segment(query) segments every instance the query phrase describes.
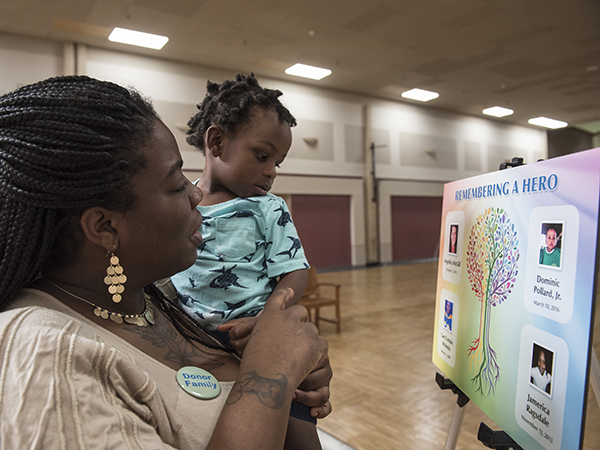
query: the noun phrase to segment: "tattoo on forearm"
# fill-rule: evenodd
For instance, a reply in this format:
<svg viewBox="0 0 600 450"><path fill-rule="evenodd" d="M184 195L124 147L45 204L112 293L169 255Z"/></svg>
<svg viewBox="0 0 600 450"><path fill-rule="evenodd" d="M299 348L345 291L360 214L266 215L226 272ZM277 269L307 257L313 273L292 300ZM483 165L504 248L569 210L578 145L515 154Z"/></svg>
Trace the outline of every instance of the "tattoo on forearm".
<svg viewBox="0 0 600 450"><path fill-rule="evenodd" d="M233 404L240 400L244 394L254 395L266 406L272 409L281 409L285 402L287 386L287 377L283 374L279 374L276 379L260 377L254 370L243 375L240 381L235 384L226 403Z"/></svg>

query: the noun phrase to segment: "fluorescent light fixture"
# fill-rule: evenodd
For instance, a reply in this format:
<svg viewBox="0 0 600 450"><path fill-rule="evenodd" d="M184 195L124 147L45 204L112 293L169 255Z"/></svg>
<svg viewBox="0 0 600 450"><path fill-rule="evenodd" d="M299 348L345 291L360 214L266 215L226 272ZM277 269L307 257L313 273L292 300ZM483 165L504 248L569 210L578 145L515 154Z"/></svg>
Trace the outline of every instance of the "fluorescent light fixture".
<svg viewBox="0 0 600 450"><path fill-rule="evenodd" d="M111 41L116 42L159 50L168 42L169 38L164 36L157 35L136 31L115 27L108 38Z"/></svg>
<svg viewBox="0 0 600 450"><path fill-rule="evenodd" d="M332 72L331 70L303 64L297 63L290 67L285 70L286 74L308 78L318 80L330 75Z"/></svg>
<svg viewBox="0 0 600 450"><path fill-rule="evenodd" d="M565 128L563 127L569 126L567 122L556 120L544 117L538 117L527 120L529 124L535 125L552 129Z"/></svg>
<svg viewBox="0 0 600 450"><path fill-rule="evenodd" d="M435 92L415 88L404 92L400 95L404 98L407 98L420 101L425 102L432 100L439 97L439 94Z"/></svg>
<svg viewBox="0 0 600 450"><path fill-rule="evenodd" d="M494 107L487 108L482 111L482 113L488 115L496 117L504 117L510 115L511 115L515 112L511 109L510 109L498 106L494 106Z"/></svg>

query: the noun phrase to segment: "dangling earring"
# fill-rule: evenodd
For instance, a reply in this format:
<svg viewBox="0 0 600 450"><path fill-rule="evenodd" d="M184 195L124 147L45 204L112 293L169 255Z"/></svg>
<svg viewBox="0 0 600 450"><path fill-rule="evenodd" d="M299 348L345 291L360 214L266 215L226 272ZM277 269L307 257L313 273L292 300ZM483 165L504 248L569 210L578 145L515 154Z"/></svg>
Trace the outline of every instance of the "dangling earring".
<svg viewBox="0 0 600 450"><path fill-rule="evenodd" d="M123 269L119 262L119 258L111 250L106 254L111 253L110 261L110 265L107 269L107 275L104 280L105 284L108 285L108 291L112 296L113 302L118 303L123 299L121 295L125 289L124 285L128 278L123 274Z"/></svg>

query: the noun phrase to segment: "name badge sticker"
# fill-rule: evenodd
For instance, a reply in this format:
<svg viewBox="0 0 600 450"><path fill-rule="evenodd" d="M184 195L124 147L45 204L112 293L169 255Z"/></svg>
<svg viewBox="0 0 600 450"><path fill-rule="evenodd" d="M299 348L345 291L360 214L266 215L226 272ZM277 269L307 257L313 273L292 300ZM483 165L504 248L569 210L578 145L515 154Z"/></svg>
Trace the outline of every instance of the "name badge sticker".
<svg viewBox="0 0 600 450"><path fill-rule="evenodd" d="M221 388L217 379L207 371L197 367L191 366L184 366L177 373L177 381L181 388L194 397L207 400L215 398L221 393Z"/></svg>

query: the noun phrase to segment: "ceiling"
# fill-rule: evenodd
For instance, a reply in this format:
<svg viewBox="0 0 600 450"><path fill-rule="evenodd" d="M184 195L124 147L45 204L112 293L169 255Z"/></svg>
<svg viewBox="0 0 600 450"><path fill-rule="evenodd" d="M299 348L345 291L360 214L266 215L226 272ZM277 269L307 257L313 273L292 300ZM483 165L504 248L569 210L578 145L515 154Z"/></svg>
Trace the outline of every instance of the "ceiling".
<svg viewBox="0 0 600 450"><path fill-rule="evenodd" d="M382 98L412 102L401 98L399 93L414 87L438 92L441 97L423 105L479 116L484 108L498 105L516 110L514 115L495 120L526 125L529 118L543 116L565 121L573 127L600 134L600 0L0 0L0 32L73 42L187 62L278 79L283 79ZM143 49L109 42L106 38L114 26L165 35L171 39L161 51ZM328 68L334 72L319 82L287 76L283 70L296 62Z"/></svg>

